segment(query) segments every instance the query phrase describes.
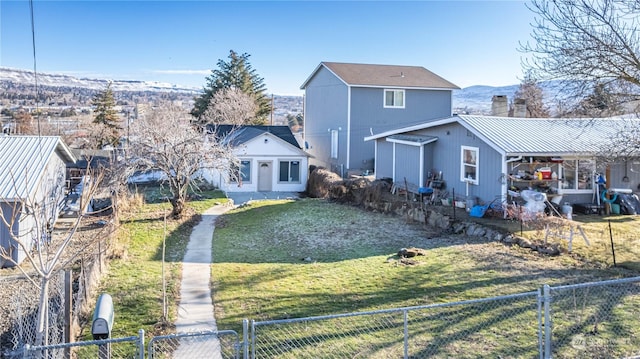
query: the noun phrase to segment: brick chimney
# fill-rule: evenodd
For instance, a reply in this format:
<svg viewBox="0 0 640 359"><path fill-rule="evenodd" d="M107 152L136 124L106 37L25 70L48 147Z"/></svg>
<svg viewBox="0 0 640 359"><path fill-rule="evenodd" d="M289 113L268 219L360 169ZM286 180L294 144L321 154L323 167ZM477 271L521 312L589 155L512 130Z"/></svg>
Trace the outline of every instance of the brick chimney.
<svg viewBox="0 0 640 359"><path fill-rule="evenodd" d="M508 101L507 96L503 95L494 95L492 98L492 108L491 110L492 116L507 117L508 115Z"/></svg>

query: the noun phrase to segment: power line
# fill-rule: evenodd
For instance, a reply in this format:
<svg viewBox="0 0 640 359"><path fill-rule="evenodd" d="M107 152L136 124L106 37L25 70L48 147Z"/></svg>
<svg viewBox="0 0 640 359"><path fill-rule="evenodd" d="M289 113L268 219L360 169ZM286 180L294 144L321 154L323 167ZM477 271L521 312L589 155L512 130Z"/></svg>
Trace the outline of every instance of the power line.
<svg viewBox="0 0 640 359"><path fill-rule="evenodd" d="M38 113L38 88L36 58L36 51L35 32L34 9L33 4L33 0L29 0L30 13L31 21L32 45L33 53L33 67L34 73L35 95L35 111L37 115ZM39 115L37 121L37 127L38 137L41 133L40 128L40 120Z"/></svg>

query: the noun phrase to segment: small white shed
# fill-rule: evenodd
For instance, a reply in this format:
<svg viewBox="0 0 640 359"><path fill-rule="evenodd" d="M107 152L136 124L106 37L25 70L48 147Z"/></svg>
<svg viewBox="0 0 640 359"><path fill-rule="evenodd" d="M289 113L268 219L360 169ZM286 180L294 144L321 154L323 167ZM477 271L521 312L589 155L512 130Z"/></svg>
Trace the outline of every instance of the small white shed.
<svg viewBox="0 0 640 359"><path fill-rule="evenodd" d="M224 126L218 126L215 132L222 133L228 131L235 154L240 161L238 180L231 180L228 174L215 171L205 171L204 178L225 192L305 192L308 175L308 160L310 155L302 150L288 126L239 126L232 131Z"/></svg>

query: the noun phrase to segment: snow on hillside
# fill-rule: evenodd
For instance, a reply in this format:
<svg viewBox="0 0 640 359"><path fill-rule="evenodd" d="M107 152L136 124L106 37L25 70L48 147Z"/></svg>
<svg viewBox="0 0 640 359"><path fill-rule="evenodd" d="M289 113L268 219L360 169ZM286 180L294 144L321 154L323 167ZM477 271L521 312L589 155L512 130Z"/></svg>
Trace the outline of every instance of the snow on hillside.
<svg viewBox="0 0 640 359"><path fill-rule="evenodd" d="M467 87L462 89L453 91L453 113L490 114L492 97L496 95L506 95L511 102L519 86L518 84L506 86L496 87L479 85ZM132 91L175 92L190 94L200 93L203 89L183 87L167 83L130 80L112 80L112 87L113 91ZM38 84L45 86L60 87L78 87L102 91L109 80L99 79L78 78L71 75L38 73ZM33 71L0 67L0 81L7 81L27 85L34 84ZM293 98L286 100L292 104L279 106L282 110L292 108L301 108L296 113L302 113L302 96L286 96ZM558 90L554 83L541 83L546 99L551 99L557 94Z"/></svg>
<svg viewBox="0 0 640 359"><path fill-rule="evenodd" d="M515 85L496 87L480 85L476 85L453 91L453 105L454 113L490 114L492 98L495 95L506 95L511 101L519 86L520 85Z"/></svg>
<svg viewBox="0 0 640 359"><path fill-rule="evenodd" d="M103 89L109 81L113 82L111 88L115 91L159 91L193 93L201 91L202 89L182 87L168 83L148 81L124 80L114 80L98 79L78 78L70 75L41 73L39 72L37 78L39 85L57 87L78 87L99 90ZM0 67L0 81L8 81L23 84L34 84L34 76L33 71L3 67Z"/></svg>

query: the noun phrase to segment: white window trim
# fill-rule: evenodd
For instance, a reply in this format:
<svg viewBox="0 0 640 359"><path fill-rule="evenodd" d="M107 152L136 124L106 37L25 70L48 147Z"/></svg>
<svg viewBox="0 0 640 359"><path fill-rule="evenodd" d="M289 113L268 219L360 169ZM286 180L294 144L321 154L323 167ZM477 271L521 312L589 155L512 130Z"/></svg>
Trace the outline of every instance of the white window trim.
<svg viewBox="0 0 640 359"><path fill-rule="evenodd" d="M240 167L238 169L238 175L240 175L240 172L241 162L249 162L249 171L250 177L249 181L241 181L240 178L234 179L233 179L229 182L235 184L241 182L244 184L251 184L253 180L254 175L253 166L253 160L251 159L245 159L241 158L239 159L240 163Z"/></svg>
<svg viewBox="0 0 640 359"><path fill-rule="evenodd" d="M592 188L588 189L562 188L564 186L558 185L558 194L590 194L594 193L597 185L598 185L595 181L593 174L591 176L591 181ZM587 158L565 158L565 161L573 161L588 160ZM562 179L564 181L565 174L566 168L564 167L564 163L560 164L561 169ZM578 174L577 172L578 168L577 165L575 169L576 173L574 175L576 179Z"/></svg>
<svg viewBox="0 0 640 359"><path fill-rule="evenodd" d="M339 140L339 131L337 130L331 130L330 133L331 138L330 149L331 153L330 154L330 158L334 159L338 159L339 151L338 152L339 146L338 144Z"/></svg>
<svg viewBox="0 0 640 359"><path fill-rule="evenodd" d="M404 109L405 108L406 100L406 95L405 90L401 89L384 89L383 94L383 107L386 108ZM388 92L393 92L394 94L394 104L395 102L395 94L396 92L400 92L403 94L402 99L403 97L403 102L401 106L394 105L389 107L386 103L386 93Z"/></svg>
<svg viewBox="0 0 640 359"><path fill-rule="evenodd" d="M475 185L479 185L479 148L477 147L465 146L461 146L460 159L460 178L461 182L468 182ZM465 170L464 154L465 150L474 151L476 154L476 164L470 166L474 166L475 168L476 177L474 181L464 177Z"/></svg>
<svg viewBox="0 0 640 359"><path fill-rule="evenodd" d="M283 158L277 160L278 166L278 183L281 184L300 184L302 180L302 166L303 162L302 159L298 158ZM291 162L298 162L298 172L299 170L298 176L299 180L297 181L281 181L280 178L280 170L281 162L288 162L289 164L289 169L288 167L289 173L289 178L291 178Z"/></svg>

